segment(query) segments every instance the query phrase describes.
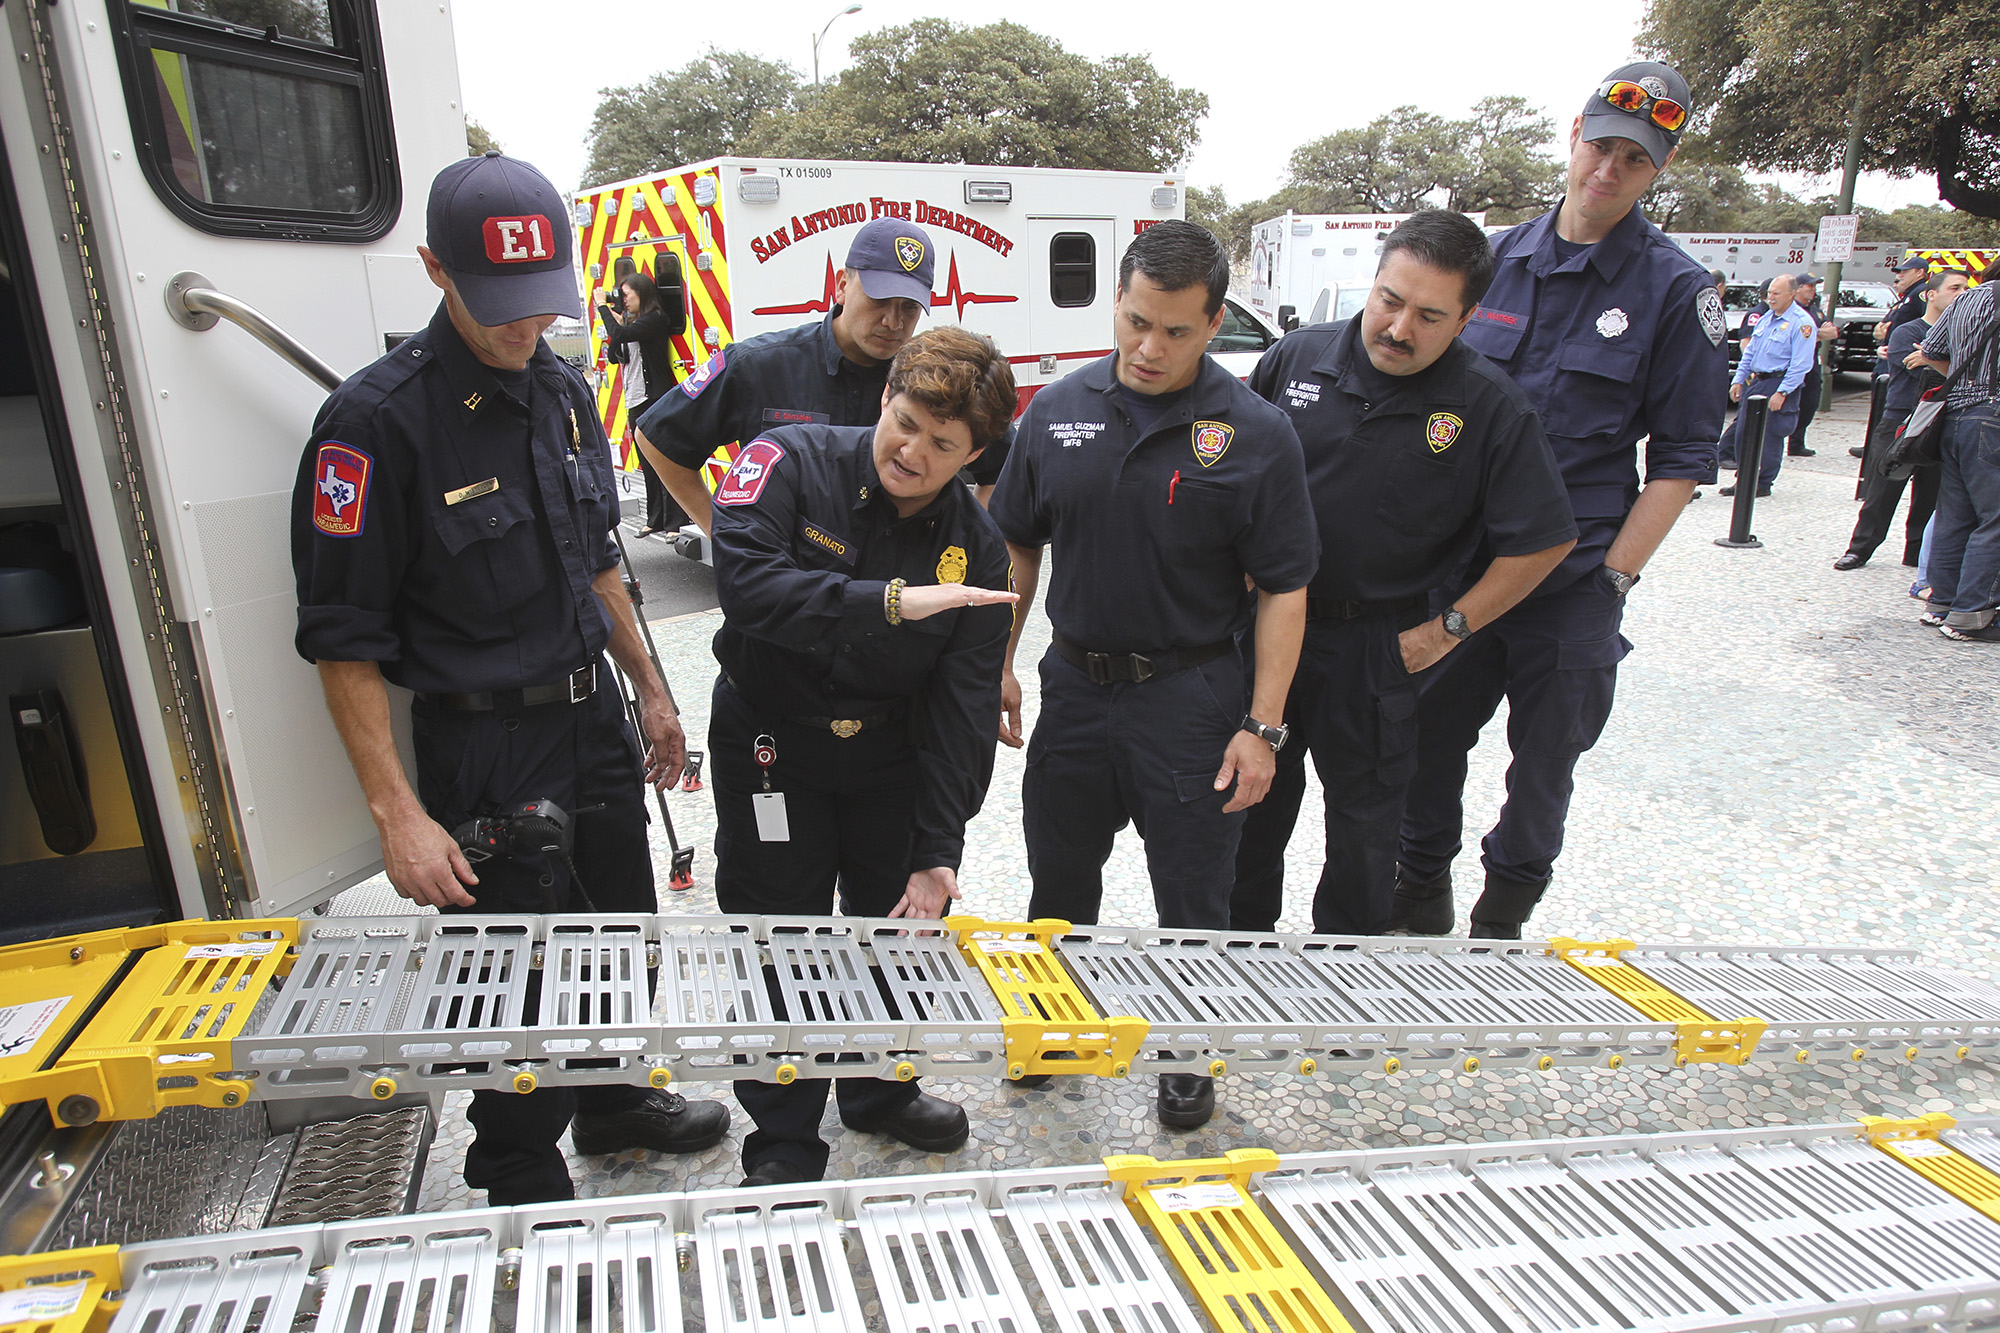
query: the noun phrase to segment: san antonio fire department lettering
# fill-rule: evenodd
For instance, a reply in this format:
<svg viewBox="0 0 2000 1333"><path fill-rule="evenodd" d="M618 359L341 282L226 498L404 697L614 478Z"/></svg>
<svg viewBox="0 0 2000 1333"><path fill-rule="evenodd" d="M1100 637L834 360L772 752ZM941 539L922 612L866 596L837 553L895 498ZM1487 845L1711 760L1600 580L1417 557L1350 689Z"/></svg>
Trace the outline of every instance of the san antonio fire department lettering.
<svg viewBox="0 0 2000 1333"><path fill-rule="evenodd" d="M962 234L1006 257L1016 243L978 220L922 200L900 201L871 196L867 201L843 204L791 218L789 225L750 240L751 249L761 265L794 243L823 231L866 223L880 217L894 217Z"/></svg>

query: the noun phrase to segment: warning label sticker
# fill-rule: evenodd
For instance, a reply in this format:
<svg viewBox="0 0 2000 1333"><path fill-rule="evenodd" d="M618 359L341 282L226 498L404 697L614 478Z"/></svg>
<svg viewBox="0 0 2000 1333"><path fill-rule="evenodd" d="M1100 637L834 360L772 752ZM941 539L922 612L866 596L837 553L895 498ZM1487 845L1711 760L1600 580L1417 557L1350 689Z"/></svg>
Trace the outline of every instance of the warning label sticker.
<svg viewBox="0 0 2000 1333"><path fill-rule="evenodd" d="M24 1323L43 1323L70 1315L80 1306L88 1283L78 1282L32 1286L0 1294L0 1326Z"/></svg>
<svg viewBox="0 0 2000 1333"><path fill-rule="evenodd" d="M1243 1202L1242 1196L1233 1185L1225 1183L1205 1183L1199 1184L1153 1188L1149 1191L1153 1200L1162 1210L1168 1213L1240 1206Z"/></svg>
<svg viewBox="0 0 2000 1333"><path fill-rule="evenodd" d="M32 1050L43 1034L52 1026L72 997L61 996L23 1004L0 1007L0 1058Z"/></svg>
<svg viewBox="0 0 2000 1333"><path fill-rule="evenodd" d="M187 959L207 959L261 957L269 954L278 944L274 941L241 941L223 944L201 945L190 946L186 954Z"/></svg>

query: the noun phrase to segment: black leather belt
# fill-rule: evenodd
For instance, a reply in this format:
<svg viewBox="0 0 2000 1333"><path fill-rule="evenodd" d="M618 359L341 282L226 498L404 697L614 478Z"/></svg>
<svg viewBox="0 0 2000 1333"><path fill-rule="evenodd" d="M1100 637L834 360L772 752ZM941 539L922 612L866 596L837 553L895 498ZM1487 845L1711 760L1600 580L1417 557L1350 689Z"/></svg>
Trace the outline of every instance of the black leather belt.
<svg viewBox="0 0 2000 1333"><path fill-rule="evenodd" d="M435 706L454 711L489 711L556 703L576 704L590 698L597 688L595 661L571 673L563 683L515 690L473 693L427 694L422 697Z"/></svg>
<svg viewBox="0 0 2000 1333"><path fill-rule="evenodd" d="M1428 600L1421 595L1399 600L1371 601L1351 601L1308 597L1306 615L1307 620L1337 619L1351 620L1374 614L1392 615L1425 607Z"/></svg>
<svg viewBox="0 0 2000 1333"><path fill-rule="evenodd" d="M1095 684L1137 683L1190 668L1214 659L1233 649L1234 639L1194 647L1145 653L1107 654L1085 650L1056 633L1052 640L1056 653L1072 665L1086 672Z"/></svg>
<svg viewBox="0 0 2000 1333"><path fill-rule="evenodd" d="M865 730L873 730L900 720L906 715L906 709L896 708L887 711L855 718L788 716L783 718L782 722L812 730L830 730L834 735L843 739L849 738Z"/></svg>

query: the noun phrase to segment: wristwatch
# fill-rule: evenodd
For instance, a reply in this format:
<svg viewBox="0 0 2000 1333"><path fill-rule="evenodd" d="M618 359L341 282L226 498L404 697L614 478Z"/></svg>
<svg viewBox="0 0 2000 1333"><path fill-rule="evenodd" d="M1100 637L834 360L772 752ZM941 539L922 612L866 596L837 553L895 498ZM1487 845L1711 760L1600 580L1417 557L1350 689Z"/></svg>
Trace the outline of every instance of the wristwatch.
<svg viewBox="0 0 2000 1333"><path fill-rule="evenodd" d="M1240 729L1256 736L1270 745L1274 753L1281 750L1289 738L1289 729L1288 725L1268 726L1246 713L1240 724Z"/></svg>
<svg viewBox="0 0 2000 1333"><path fill-rule="evenodd" d="M1627 595L1640 579L1640 575L1630 575L1614 570L1607 565L1600 567L1601 576L1615 594L1622 598Z"/></svg>
<svg viewBox="0 0 2000 1333"><path fill-rule="evenodd" d="M1444 631L1460 642L1468 640L1474 633L1466 618L1455 606L1443 612L1441 619Z"/></svg>

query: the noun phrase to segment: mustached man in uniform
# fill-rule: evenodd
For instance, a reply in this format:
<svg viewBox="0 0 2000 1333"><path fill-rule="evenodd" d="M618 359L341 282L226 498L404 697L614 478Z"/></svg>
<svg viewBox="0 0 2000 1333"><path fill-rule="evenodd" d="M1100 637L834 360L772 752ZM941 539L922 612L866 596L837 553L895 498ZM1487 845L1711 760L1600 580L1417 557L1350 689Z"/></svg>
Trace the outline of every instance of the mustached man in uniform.
<svg viewBox="0 0 2000 1333"><path fill-rule="evenodd" d="M1002 662L1012 605L1004 542L957 472L1005 436L1017 401L1010 366L989 341L961 328L941 328L909 341L890 364L879 422L872 427L786 425L759 435L740 452L715 494L716 581L724 622L714 644L720 666L708 735L717 815L716 901L725 913L826 914L837 901L849 915L933 919L956 900L965 826L981 806L992 772ZM820 1179L830 1150L819 1134L829 1081L802 1078L789 1085L739 1080L736 1097L759 1126L743 1146L747 1185ZM909 1083L859 1077L836 1080L840 1119L850 1129L887 1135L929 1153L954 1152L969 1135L964 1110Z"/></svg>
<svg viewBox="0 0 2000 1333"><path fill-rule="evenodd" d="M299 602L296 649L318 668L329 708L378 828L387 876L401 896L448 913L653 912L656 906L643 786L670 787L685 761L685 741L669 692L644 651L609 531L620 521L610 451L588 387L541 339L557 315L582 316L571 264L570 212L556 189L530 165L492 152L449 165L432 184L423 265L444 296L428 327L335 389L320 412L301 463L293 504L292 547ZM558 1141L568 1126L577 1152L700 1151L721 1141L730 1120L723 1106L638 1087L476 1091L468 1115L477 1135L465 1158L465 1181L498 1205L569 1199L574 1191ZM448 829L545 799L574 812L575 873L546 857L491 859L475 874ZM411 689L417 788L412 792L393 740L385 681ZM643 754L604 656L608 652L637 690L644 731Z"/></svg>
<svg viewBox="0 0 2000 1333"><path fill-rule="evenodd" d="M1297 329L1267 351L1248 383L1292 419L1303 446L1322 555L1308 592L1304 645L1285 711L1292 741L1280 751L1273 792L1249 811L1237 857L1230 928L1269 932L1282 912L1284 855L1305 789L1305 754L1309 751L1325 792L1326 859L1313 900L1312 929L1325 934L1381 934L1389 927L1399 821L1416 761L1417 693L1425 673L1526 596L1569 553L1576 531L1557 466L1539 422L1517 386L1459 338L1492 277L1495 260L1482 230L1458 213L1426 209L1388 234L1367 306L1352 320ZM1481 571L1475 582L1436 615L1429 595L1457 575L1476 552Z"/></svg>

